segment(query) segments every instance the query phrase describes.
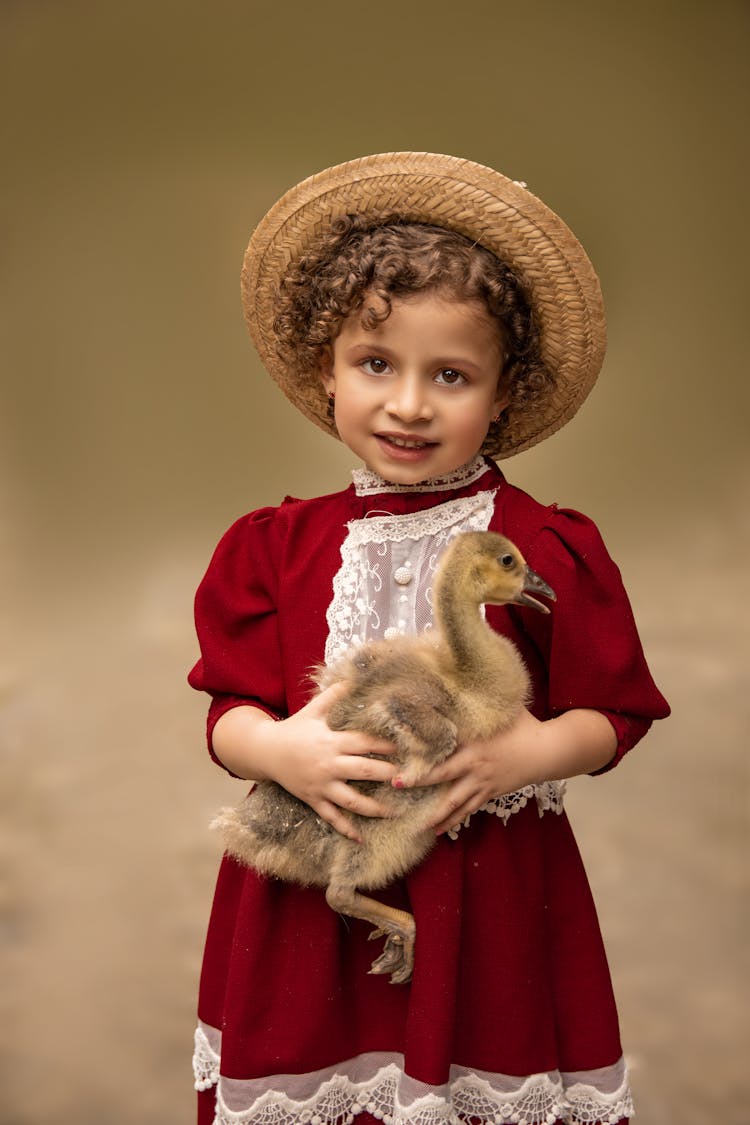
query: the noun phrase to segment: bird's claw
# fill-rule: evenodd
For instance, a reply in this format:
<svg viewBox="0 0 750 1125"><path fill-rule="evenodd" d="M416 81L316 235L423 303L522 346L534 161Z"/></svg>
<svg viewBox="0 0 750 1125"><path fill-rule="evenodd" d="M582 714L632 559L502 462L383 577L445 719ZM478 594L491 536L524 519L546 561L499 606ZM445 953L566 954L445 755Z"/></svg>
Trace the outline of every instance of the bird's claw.
<svg viewBox="0 0 750 1125"><path fill-rule="evenodd" d="M405 944L403 936L396 933L391 933L387 936L383 953L373 962L369 972L374 975L391 973L391 983L406 983L411 979L413 966L413 952L409 945ZM383 936L383 931L375 931L369 937Z"/></svg>

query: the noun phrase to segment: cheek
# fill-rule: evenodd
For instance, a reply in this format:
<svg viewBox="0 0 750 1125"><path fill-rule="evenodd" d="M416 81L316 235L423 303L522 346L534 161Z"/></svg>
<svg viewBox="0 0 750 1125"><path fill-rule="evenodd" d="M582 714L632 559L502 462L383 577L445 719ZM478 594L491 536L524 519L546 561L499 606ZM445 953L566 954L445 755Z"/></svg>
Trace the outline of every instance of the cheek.
<svg viewBox="0 0 750 1125"><path fill-rule="evenodd" d="M488 426L492 421L504 407L506 401L504 396L499 389L487 393L483 396L481 404L477 406L475 415L479 428L483 425Z"/></svg>
<svg viewBox="0 0 750 1125"><path fill-rule="evenodd" d="M347 432L359 425L364 411L363 403L350 395L345 386L339 384L336 388L335 397L332 403L332 407L338 429Z"/></svg>
<svg viewBox="0 0 750 1125"><path fill-rule="evenodd" d="M460 419L456 418L454 431L456 436L468 442L474 441L480 444L484 440L491 421L497 411L489 409L485 403L482 406L464 413Z"/></svg>

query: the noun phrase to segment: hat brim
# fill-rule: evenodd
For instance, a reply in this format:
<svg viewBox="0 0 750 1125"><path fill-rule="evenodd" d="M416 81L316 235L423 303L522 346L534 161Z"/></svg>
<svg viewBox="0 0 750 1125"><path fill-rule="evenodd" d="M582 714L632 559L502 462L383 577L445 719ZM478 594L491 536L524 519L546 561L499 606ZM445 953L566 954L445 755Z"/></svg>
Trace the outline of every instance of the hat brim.
<svg viewBox="0 0 750 1125"><path fill-rule="evenodd" d="M470 160L437 154L408 152L377 154L332 167L310 177L287 192L263 218L250 239L242 269L242 303L247 326L264 366L294 405L323 430L338 436L327 411L327 400L318 373L294 368L280 358L273 329L279 284L286 271L337 218L353 212L377 220L397 213L406 221L439 226L456 231L493 252L514 270L527 291L539 327L542 357L553 379L532 410L516 417L502 430L492 455L500 460L529 448L561 428L576 413L596 381L606 348L606 324L600 285L592 265L581 244L564 222L521 184Z"/></svg>

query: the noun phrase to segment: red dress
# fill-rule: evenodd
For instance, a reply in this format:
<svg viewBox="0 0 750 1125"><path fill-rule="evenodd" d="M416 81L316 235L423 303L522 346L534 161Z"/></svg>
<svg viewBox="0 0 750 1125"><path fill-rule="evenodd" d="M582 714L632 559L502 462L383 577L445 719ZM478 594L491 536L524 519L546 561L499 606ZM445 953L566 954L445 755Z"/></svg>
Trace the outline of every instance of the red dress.
<svg viewBox="0 0 750 1125"><path fill-rule="evenodd" d="M376 896L415 914L418 935L413 980L404 986L366 972L379 948L368 942L369 925L331 912L321 891L263 878L226 857L222 860L208 933L201 981L195 1063L201 1122L285 1125L300 1121L336 1125L355 1120L442 1125L449 1122L614 1124L628 1117L630 1102L610 978L589 887L556 784L508 795L478 812L453 837L443 836L417 870ZM393 629L408 631L428 625L430 579L439 550L454 531L487 526L508 535L558 595L549 617L521 607L489 607L486 619L516 642L530 671L534 694L530 709L541 720L578 707L599 709L610 719L619 739L614 764L668 708L649 675L621 579L592 522L575 512L541 505L506 481L493 462L479 460L448 479L412 489L389 485L363 470L345 492L261 510L239 520L222 539L196 597L196 621L202 656L189 681L212 695L208 731L227 708L250 701L281 718L299 709L310 696L309 668L348 644Z"/></svg>

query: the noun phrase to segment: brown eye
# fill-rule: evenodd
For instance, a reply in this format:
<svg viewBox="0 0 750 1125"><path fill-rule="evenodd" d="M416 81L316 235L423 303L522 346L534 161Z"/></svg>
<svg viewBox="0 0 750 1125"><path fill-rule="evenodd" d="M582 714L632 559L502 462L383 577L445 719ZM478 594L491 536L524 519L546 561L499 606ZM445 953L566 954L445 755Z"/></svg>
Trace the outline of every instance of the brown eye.
<svg viewBox="0 0 750 1125"><path fill-rule="evenodd" d="M445 368L440 371L435 378L435 382L442 385L451 386L459 386L466 382L465 376L461 372L456 369L450 368Z"/></svg>
<svg viewBox="0 0 750 1125"><path fill-rule="evenodd" d="M368 374L380 375L385 373L388 369L388 365L386 361L379 357L371 357L361 362L362 369Z"/></svg>

